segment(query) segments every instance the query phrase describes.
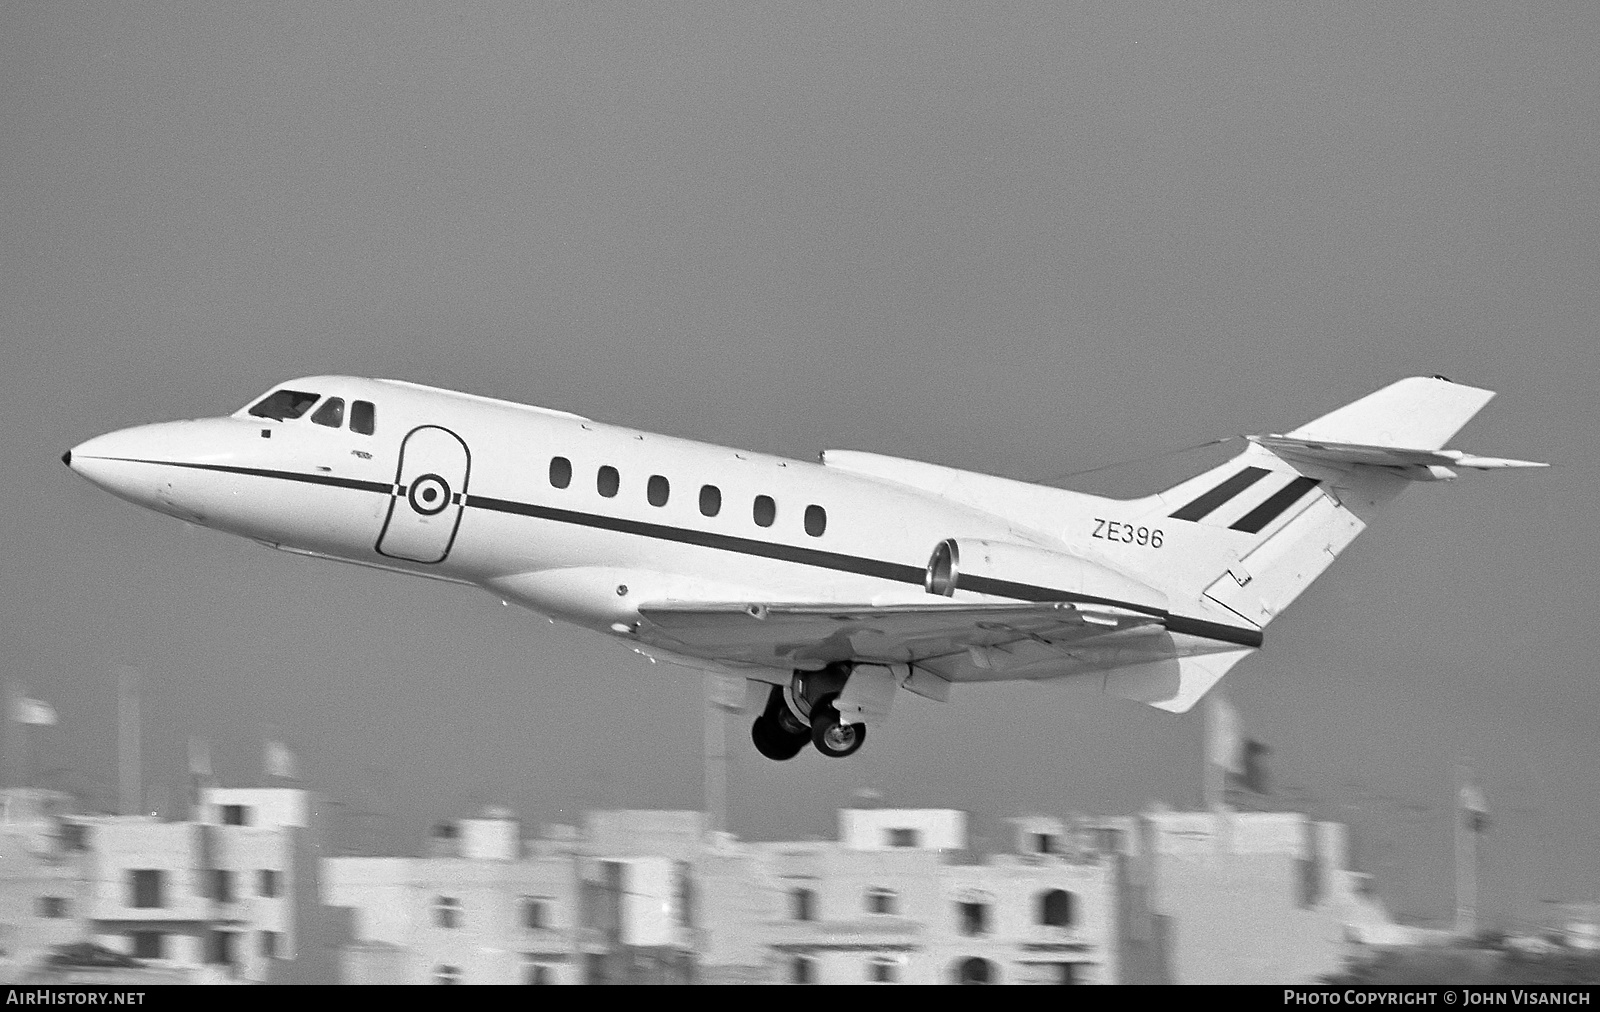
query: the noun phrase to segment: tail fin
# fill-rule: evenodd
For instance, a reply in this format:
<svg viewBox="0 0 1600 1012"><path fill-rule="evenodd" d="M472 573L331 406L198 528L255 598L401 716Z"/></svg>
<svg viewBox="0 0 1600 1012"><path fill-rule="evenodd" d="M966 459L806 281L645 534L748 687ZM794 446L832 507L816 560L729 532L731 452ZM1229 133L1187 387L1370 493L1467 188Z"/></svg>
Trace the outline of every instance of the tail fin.
<svg viewBox="0 0 1600 1012"><path fill-rule="evenodd" d="M1448 465L1484 468L1539 465L1472 456L1441 447L1495 395L1490 391L1454 384L1440 377L1404 379L1308 423L1286 435L1250 437L1250 445L1231 461L1152 498L1146 517L1163 528L1162 584L1176 613L1192 607L1200 618L1262 628L1291 604L1411 481L1455 478Z"/></svg>
<svg viewBox="0 0 1600 1012"><path fill-rule="evenodd" d="M1327 442L1429 450L1438 450L1496 395L1492 391L1456 384L1438 376L1405 378L1287 433L1287 437Z"/></svg>

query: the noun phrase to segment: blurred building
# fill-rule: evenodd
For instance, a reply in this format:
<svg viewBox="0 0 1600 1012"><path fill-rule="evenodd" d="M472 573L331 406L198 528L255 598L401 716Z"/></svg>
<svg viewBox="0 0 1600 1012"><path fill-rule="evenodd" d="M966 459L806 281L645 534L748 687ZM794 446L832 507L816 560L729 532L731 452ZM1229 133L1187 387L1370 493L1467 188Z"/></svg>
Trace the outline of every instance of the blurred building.
<svg viewBox="0 0 1600 1012"><path fill-rule="evenodd" d="M348 983L576 983L583 951L577 936L580 886L573 853L556 841L543 841L544 848L524 849L519 823L503 810L489 809L482 817L442 823L435 828L427 857L336 857L324 862L324 899L329 905L352 908L355 940L342 949L342 980Z"/></svg>
<svg viewBox="0 0 1600 1012"><path fill-rule="evenodd" d="M1558 918L1556 936L1566 945L1575 950L1586 952L1600 951L1600 903L1573 903L1562 905Z"/></svg>
<svg viewBox="0 0 1600 1012"><path fill-rule="evenodd" d="M1135 818L1103 820L1080 828L1120 852L1120 945L1127 983L1303 983L1339 971L1353 947L1401 944L1407 941L1405 928L1395 925L1371 895L1363 875L1348 870L1346 827L1293 812L1174 812L1157 810Z"/></svg>
<svg viewBox="0 0 1600 1012"><path fill-rule="evenodd" d="M1116 980L1113 862L1097 851L1069 846L1060 819L1014 820L1010 852L981 857L968 849L966 813L950 810L841 810L838 842L751 844L761 855L769 907L758 931L767 951L768 980L794 983L1110 983Z"/></svg>
<svg viewBox="0 0 1600 1012"><path fill-rule="evenodd" d="M56 948L85 939L83 913L90 904L92 868L81 839L63 821L72 809L72 797L58 792L30 789L13 789L0 792L0 979L15 981L30 967L41 964Z"/></svg>
<svg viewBox="0 0 1600 1012"><path fill-rule="evenodd" d="M93 982L125 978L135 970L149 971L164 981L333 981L332 947L323 943L324 928L339 916L316 906L318 859L324 853L315 836L315 797L299 789L230 790L211 788L201 792L193 819L169 822L152 816L85 815L71 812L66 797L37 791L6 791L4 832L0 832L0 851L6 860L0 880L0 926L13 979Z"/></svg>
<svg viewBox="0 0 1600 1012"><path fill-rule="evenodd" d="M1109 982L1115 979L1112 862L1103 855L1064 846L1058 820L1017 826L1017 852L980 860L968 848L965 813L945 810L844 810L838 841L745 844L726 834L706 834L700 812L618 811L589 813L582 833L564 831L521 842L514 820L500 811L438 827L430 856L413 858L335 858L325 863L325 902L353 908L356 940L344 949L344 977L348 982L517 983Z"/></svg>

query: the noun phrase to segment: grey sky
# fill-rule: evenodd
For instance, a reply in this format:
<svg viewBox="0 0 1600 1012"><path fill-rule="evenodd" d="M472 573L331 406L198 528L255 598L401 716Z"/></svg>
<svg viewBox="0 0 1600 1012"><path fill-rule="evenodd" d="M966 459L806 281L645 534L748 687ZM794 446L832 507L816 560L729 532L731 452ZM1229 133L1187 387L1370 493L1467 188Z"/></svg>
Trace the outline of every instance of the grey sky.
<svg viewBox="0 0 1600 1012"><path fill-rule="evenodd" d="M38 746L35 768L79 789L114 777L114 664L146 671L146 779L177 784L188 734L210 737L219 774L254 781L263 723L277 724L320 789L417 826L486 802L510 802L532 820L569 820L584 805L698 806L699 680L465 590L281 555L130 507L74 478L55 458L85 437L135 423L228 412L285 377L328 371L402 378L579 411L609 421L804 457L831 446L878 450L1026 479L1243 432L1280 431L1404 375L1436 372L1502 393L1458 441L1481 452L1554 460L1558 470L1417 488L1282 619L1226 683L1249 732L1272 744L1275 774L1363 827L1363 856L1405 908L1436 913L1448 907L1451 767L1470 758L1501 821L1487 842L1485 908L1533 914L1539 897L1593 897L1600 886L1599 697L1592 634L1600 585L1595 393L1600 367L1600 10L1589 4L1106 5L473 6L6 4L0 11L0 407L11 496L1 515L0 635L9 669L62 712ZM731 729L733 829L752 837L829 832L832 809L869 784L896 805L961 805L989 818L1027 809L1120 811L1197 802L1200 722L1056 687L960 690L947 707L909 698L853 762L766 763ZM1084 487L1132 493L1130 474L1111 472Z"/></svg>

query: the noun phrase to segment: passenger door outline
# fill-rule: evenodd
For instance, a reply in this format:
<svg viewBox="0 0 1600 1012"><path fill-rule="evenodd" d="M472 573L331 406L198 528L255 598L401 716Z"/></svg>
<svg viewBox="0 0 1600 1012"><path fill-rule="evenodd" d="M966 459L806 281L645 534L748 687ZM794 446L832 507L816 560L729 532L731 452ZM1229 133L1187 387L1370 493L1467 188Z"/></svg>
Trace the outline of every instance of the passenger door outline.
<svg viewBox="0 0 1600 1012"><path fill-rule="evenodd" d="M386 519L375 545L375 552L386 557L426 564L442 563L448 556L459 529L471 467L471 454L464 440L453 431L437 425L422 425L411 430L402 441L394 486Z"/></svg>

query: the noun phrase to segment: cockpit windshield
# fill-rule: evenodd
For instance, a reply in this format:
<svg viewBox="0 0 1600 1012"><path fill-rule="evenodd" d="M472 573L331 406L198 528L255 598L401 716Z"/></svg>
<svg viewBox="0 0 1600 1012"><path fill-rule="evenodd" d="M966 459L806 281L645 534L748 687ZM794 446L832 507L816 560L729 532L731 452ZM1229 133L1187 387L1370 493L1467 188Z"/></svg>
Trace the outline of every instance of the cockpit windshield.
<svg viewBox="0 0 1600 1012"><path fill-rule="evenodd" d="M249 409L248 413L253 416L277 420L298 419L303 414L319 399L320 394L284 389L280 389L267 396Z"/></svg>

